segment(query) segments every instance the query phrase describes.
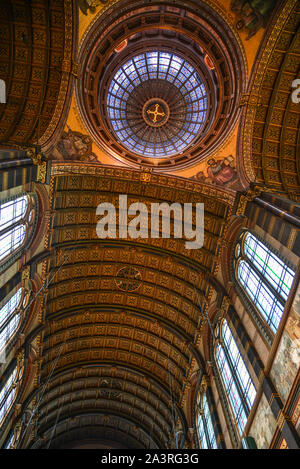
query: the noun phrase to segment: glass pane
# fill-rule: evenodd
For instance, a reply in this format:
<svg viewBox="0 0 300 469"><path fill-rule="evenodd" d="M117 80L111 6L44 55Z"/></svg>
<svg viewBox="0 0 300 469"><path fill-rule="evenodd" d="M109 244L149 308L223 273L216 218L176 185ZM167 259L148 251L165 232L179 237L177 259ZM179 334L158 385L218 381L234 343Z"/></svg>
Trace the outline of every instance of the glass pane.
<svg viewBox="0 0 300 469"><path fill-rule="evenodd" d="M217 446L215 434L213 429L213 425L209 408L206 396L205 394L203 397L203 409L206 426L207 431L210 444L210 448L215 449L217 449Z"/></svg>
<svg viewBox="0 0 300 469"><path fill-rule="evenodd" d="M264 282L263 278L260 278L248 262L243 260L239 262L238 269L238 279L248 295L274 333L276 333L283 313L284 308L283 304L274 295Z"/></svg>
<svg viewBox="0 0 300 469"><path fill-rule="evenodd" d="M22 196L11 201L4 203L0 205L0 231L1 231L20 220L25 216L28 204L28 200L27 196Z"/></svg>
<svg viewBox="0 0 300 469"><path fill-rule="evenodd" d="M10 230L0 235L0 261L8 255L14 252L17 248L21 246L25 238L26 228L24 224L16 226Z"/></svg>
<svg viewBox="0 0 300 469"><path fill-rule="evenodd" d="M247 256L250 262L254 264L261 273L280 295L285 302L287 300L292 284L295 272L290 268L278 257L274 253L255 237L252 233L248 233L245 238L244 245L244 250L245 256Z"/></svg>
<svg viewBox="0 0 300 469"><path fill-rule="evenodd" d="M197 426L199 441L202 449L207 449L209 448L205 433L203 419L199 411L197 414Z"/></svg>
<svg viewBox="0 0 300 469"><path fill-rule="evenodd" d="M6 382L0 392L0 425L1 425L15 398L17 389L17 388L12 386L16 378L17 374L17 369L15 369Z"/></svg>
<svg viewBox="0 0 300 469"><path fill-rule="evenodd" d="M19 288L17 292L8 300L0 310L0 331L6 321L11 317L18 306L19 306L22 293L22 288Z"/></svg>
<svg viewBox="0 0 300 469"><path fill-rule="evenodd" d="M218 344L216 352L216 358L226 392L228 396L233 412L236 421L241 435L248 419L247 418L255 398L256 391L251 378L228 325L226 321L224 321L222 329L222 338L224 343L224 347L220 344ZM247 412L243 405L242 398L243 397L248 407ZM238 382L241 391L236 387Z"/></svg>

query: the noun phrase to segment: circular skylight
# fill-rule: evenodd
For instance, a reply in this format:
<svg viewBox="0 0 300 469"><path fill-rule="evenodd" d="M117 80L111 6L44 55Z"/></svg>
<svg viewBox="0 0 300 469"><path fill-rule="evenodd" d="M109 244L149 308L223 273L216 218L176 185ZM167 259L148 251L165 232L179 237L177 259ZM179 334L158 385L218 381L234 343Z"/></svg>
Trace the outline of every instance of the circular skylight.
<svg viewBox="0 0 300 469"><path fill-rule="evenodd" d="M154 158L162 158L183 152L195 139L200 133L205 121L207 110L207 95L205 86L196 70L188 61L172 53L157 51L152 51L140 54L127 61L119 68L111 80L107 96L107 111L110 125L118 140L129 150L139 155Z"/></svg>

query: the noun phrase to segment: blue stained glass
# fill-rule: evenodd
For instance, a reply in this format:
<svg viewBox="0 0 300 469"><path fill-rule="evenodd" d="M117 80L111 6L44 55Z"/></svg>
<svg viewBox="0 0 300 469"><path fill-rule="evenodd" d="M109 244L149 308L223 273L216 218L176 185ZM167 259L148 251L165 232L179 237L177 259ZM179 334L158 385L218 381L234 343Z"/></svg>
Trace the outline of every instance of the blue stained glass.
<svg viewBox="0 0 300 469"><path fill-rule="evenodd" d="M138 77L134 80L133 81L134 86L138 86L141 82L139 78Z"/></svg>
<svg viewBox="0 0 300 469"><path fill-rule="evenodd" d="M151 51L139 55L127 61L116 73L109 88L107 103L109 110L108 115L117 134L119 139L129 148L137 153L149 155L152 150L152 157L154 154L168 156L184 149L186 145L193 141L196 132L201 130L200 126L191 126L185 124L177 136L175 127L162 147L155 137L155 145L147 144L147 140L143 140L143 131L137 139L133 134L140 131L139 126L130 130L131 126L126 122L129 118L135 120L135 114L130 117L125 112L126 104L130 94L136 86L143 82L156 79L167 80L178 88L183 96L187 104L194 102L192 106L188 106L187 120L200 123L203 119L203 115L199 113L199 108L203 108L203 104L199 105L195 102L197 98L202 97L202 93L206 93L204 84L202 83L201 79L192 66L185 60L171 53L165 52ZM122 109L122 114L117 112L113 113L111 107ZM129 127L126 132L122 129ZM122 118L122 122L115 122ZM128 139L129 133L132 138ZM181 128L179 124L178 129Z"/></svg>
<svg viewBox="0 0 300 469"><path fill-rule="evenodd" d="M176 85L179 89L182 85L182 83L177 77L174 81L175 87Z"/></svg>
<svg viewBox="0 0 300 469"><path fill-rule="evenodd" d="M159 72L158 74L158 78L163 80L166 79L166 73Z"/></svg>
<svg viewBox="0 0 300 469"><path fill-rule="evenodd" d="M244 289L247 295L271 329L275 335L276 333L284 311L284 306L290 292L293 281L296 272L288 266L279 257L254 235L248 232L245 237L242 246L242 253L239 249L239 256L243 255L243 258L239 260L237 273L239 282Z"/></svg>

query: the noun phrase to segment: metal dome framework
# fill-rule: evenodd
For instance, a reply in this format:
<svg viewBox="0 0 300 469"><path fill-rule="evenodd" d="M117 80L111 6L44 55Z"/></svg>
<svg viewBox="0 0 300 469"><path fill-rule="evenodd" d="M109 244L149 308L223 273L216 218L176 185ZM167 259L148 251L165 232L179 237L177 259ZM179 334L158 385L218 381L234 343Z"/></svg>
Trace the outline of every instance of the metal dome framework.
<svg viewBox="0 0 300 469"><path fill-rule="evenodd" d="M121 65L111 80L106 100L109 123L118 140L130 150L140 155L151 157L168 157L184 151L199 135L206 119L208 101L206 88L200 75L188 61L177 55L169 52L154 50L134 56Z"/></svg>

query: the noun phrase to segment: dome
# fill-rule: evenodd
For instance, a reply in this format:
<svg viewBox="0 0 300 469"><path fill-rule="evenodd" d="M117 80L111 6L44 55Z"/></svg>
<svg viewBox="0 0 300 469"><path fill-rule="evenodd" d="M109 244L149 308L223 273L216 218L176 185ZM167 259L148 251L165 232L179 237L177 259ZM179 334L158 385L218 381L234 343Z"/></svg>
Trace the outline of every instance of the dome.
<svg viewBox="0 0 300 469"><path fill-rule="evenodd" d="M204 84L200 76L191 63L175 54L167 52L155 50L136 55L119 67L110 82L106 100L109 124L117 139L129 150L139 155L154 158L165 158L184 151L199 136L206 118L207 108L207 92Z"/></svg>
<svg viewBox="0 0 300 469"><path fill-rule="evenodd" d="M187 168L216 154L234 128L240 111L239 104L245 81L246 71L243 53L234 34L228 35L228 25L218 13L203 3L200 9L195 9L193 2L175 2L183 5L182 9L170 7L165 19L165 7L159 3L149 5L137 16L135 3L123 1L121 9L108 9L99 20L95 19L84 38L79 51L78 61L81 65L81 74L76 83L76 96L80 115L94 142L108 156L134 168L141 167L170 171Z"/></svg>

